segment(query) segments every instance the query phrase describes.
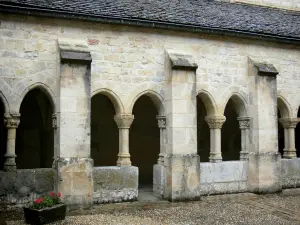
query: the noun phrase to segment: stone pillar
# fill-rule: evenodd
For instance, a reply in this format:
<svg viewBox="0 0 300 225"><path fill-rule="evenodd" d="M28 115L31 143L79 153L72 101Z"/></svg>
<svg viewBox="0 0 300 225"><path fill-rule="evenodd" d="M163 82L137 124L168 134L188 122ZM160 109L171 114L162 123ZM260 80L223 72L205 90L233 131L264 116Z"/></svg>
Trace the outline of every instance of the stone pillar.
<svg viewBox="0 0 300 225"><path fill-rule="evenodd" d="M297 158L296 150L295 145L295 129L300 119L298 118L280 118L279 121L282 125L284 129L284 137L285 145L284 149L283 158L289 158L287 159L293 158Z"/></svg>
<svg viewBox="0 0 300 225"><path fill-rule="evenodd" d="M211 160L209 161L214 163L223 161L222 160L221 145L221 129L223 125L226 120L226 117L224 116L206 116L205 119L210 129L210 146L211 144L210 153L210 157L208 158Z"/></svg>
<svg viewBox="0 0 300 225"><path fill-rule="evenodd" d="M131 166L131 163L129 149L129 129L134 119L134 115L128 114L118 114L120 115L115 115L114 118L115 122L116 122L119 129L119 152L118 157L117 166Z"/></svg>
<svg viewBox="0 0 300 225"><path fill-rule="evenodd" d="M156 117L158 122L158 126L160 130L160 151L158 160L158 164L160 165L164 165L165 146L166 144L166 117L161 115L159 115Z"/></svg>
<svg viewBox="0 0 300 225"><path fill-rule="evenodd" d="M248 172L248 183L250 191L258 193L270 193L280 191L282 187L281 182L281 157L278 153L278 129L277 106L277 85L276 76L278 73L276 69L273 65L264 63L255 62L249 59L248 71L249 103L249 113L252 117L251 122L251 146L249 155Z"/></svg>
<svg viewBox="0 0 300 225"><path fill-rule="evenodd" d="M15 161L16 156L15 152L16 134L16 130L20 122L20 114L12 114L14 115L8 114L3 115L5 116L4 121L7 128L7 147L5 157L4 170L7 171L16 171L17 167Z"/></svg>
<svg viewBox="0 0 300 225"><path fill-rule="evenodd" d="M90 157L90 137L91 91L90 74L91 56L86 41L68 40L60 40L58 42L60 50L60 74L58 84L58 107L55 119L57 136L56 137L56 163L55 167L57 171L56 190L62 193L63 199L70 207L73 205L84 207L90 207L93 203L93 161Z"/></svg>
<svg viewBox="0 0 300 225"><path fill-rule="evenodd" d="M241 145L240 160L245 161L249 160L248 159L248 158L250 143L249 131L250 127L250 117L238 117L237 120L239 121L239 125L241 132Z"/></svg>
<svg viewBox="0 0 300 225"><path fill-rule="evenodd" d="M194 200L200 198L200 160L197 154L197 130L196 95L196 74L197 64L193 62L191 56L174 53L167 53L165 63L166 74L165 85L165 95L167 140L166 152L164 160L165 170L165 182L164 197L171 201L186 200Z"/></svg>

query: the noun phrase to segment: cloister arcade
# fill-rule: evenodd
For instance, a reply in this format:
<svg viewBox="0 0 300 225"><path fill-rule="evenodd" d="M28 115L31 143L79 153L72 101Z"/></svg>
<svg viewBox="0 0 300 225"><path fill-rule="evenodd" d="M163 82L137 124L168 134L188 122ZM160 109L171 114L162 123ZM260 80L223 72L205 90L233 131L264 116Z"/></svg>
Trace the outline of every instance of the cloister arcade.
<svg viewBox="0 0 300 225"><path fill-rule="evenodd" d="M129 109L125 110L121 101L114 93L107 90L103 90L93 93L91 101L91 157L94 161L94 167L134 165L139 168L139 185L152 185L153 177L153 165L158 164L163 165L163 157L166 150L166 123L162 97L154 91L141 92L133 101ZM51 168L53 161L55 145L54 130L52 126L52 115L55 111L52 97L44 88L35 87L24 94L19 109L20 116L12 116L7 113L8 109L2 100L0 104L0 170L6 170L4 165L14 163L18 169ZM241 160L247 160L250 149L250 118L248 114L246 101L239 93L233 93L228 99L223 109L218 108L212 96L208 92L202 91L197 94L197 137L198 153L201 162L215 162ZM300 157L300 128L299 119L292 117L292 111L287 102L279 95L278 100L278 135L279 151L284 158ZM300 118L300 107L296 116Z"/></svg>

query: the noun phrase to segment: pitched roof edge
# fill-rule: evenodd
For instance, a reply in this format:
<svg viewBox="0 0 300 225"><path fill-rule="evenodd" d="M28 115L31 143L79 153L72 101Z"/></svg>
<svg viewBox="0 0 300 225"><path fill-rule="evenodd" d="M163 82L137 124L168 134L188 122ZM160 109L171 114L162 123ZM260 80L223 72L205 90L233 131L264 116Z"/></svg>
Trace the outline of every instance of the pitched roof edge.
<svg viewBox="0 0 300 225"><path fill-rule="evenodd" d="M239 37L248 38L258 40L272 41L272 42L292 44L300 45L300 38L296 37L284 36L254 32L247 31L243 30L235 30L231 29L210 27L198 26L187 24L173 23L169 22L146 20L145 19L127 18L110 17L102 16L93 16L81 13L76 13L51 9L36 8L27 6L26 7L22 6L0 4L0 12L5 13L10 13L26 15L31 16L39 16L56 18L63 19L68 19L86 21L99 22L107 24L115 24L151 28L166 29L178 31L185 31L195 33L201 33L219 35L224 36Z"/></svg>

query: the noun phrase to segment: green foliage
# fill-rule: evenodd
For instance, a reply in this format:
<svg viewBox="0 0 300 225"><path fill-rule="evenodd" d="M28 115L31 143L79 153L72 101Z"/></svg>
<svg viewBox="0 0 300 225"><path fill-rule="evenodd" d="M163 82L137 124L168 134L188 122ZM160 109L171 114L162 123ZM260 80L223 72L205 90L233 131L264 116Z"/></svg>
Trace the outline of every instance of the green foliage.
<svg viewBox="0 0 300 225"><path fill-rule="evenodd" d="M48 195L44 197L42 197L34 201L31 207L33 209L38 209L49 208L61 203L62 203L60 197L61 197L61 193L56 194L55 192L51 192L50 195Z"/></svg>

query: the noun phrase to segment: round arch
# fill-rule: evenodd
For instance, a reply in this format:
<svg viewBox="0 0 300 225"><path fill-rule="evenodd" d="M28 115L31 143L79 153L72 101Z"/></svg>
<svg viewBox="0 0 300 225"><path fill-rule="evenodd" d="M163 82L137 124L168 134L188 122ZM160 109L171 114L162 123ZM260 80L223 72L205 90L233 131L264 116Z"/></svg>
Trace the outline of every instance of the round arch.
<svg viewBox="0 0 300 225"><path fill-rule="evenodd" d="M239 117L242 117L247 116L247 104L245 98L239 93L235 92L234 94L233 92L227 100L223 111L223 115L224 115L226 106L231 99L233 103L236 111Z"/></svg>
<svg viewBox="0 0 300 225"><path fill-rule="evenodd" d="M41 90L48 98L52 107L54 113L55 111L56 113L55 95L52 90L48 86L43 83L37 82L39 83L35 83L27 87L22 93L19 98L16 108L17 112L21 111L20 110L20 108L24 98L27 94L29 92L32 90L37 89Z"/></svg>
<svg viewBox="0 0 300 225"><path fill-rule="evenodd" d="M292 113L291 107L290 106L286 100L283 96L278 96L277 101L278 108L282 118L287 118L291 117Z"/></svg>
<svg viewBox="0 0 300 225"><path fill-rule="evenodd" d="M115 109L116 113L116 114L120 114L124 113L124 107L120 99L116 93L115 93L111 90L104 88L100 88L102 89L98 89L92 92L92 97L96 96L98 94L102 94L109 98L113 105Z"/></svg>
<svg viewBox="0 0 300 225"><path fill-rule="evenodd" d="M2 103L4 107L4 111L5 113L9 113L10 111L9 103L8 102L6 98L2 92L0 90L0 105Z"/></svg>
<svg viewBox="0 0 300 225"><path fill-rule="evenodd" d="M210 93L206 91L202 90L200 90L197 95L203 102L206 110L207 116L215 116L217 113L217 106L214 99Z"/></svg>
<svg viewBox="0 0 300 225"><path fill-rule="evenodd" d="M160 116L165 114L164 106L163 105L163 101L164 101L161 95L156 92L152 90L146 90L142 92L141 92L135 97L130 106L129 111L131 113L133 112L133 108L136 102L140 97L144 95L149 97L151 99L155 106Z"/></svg>

